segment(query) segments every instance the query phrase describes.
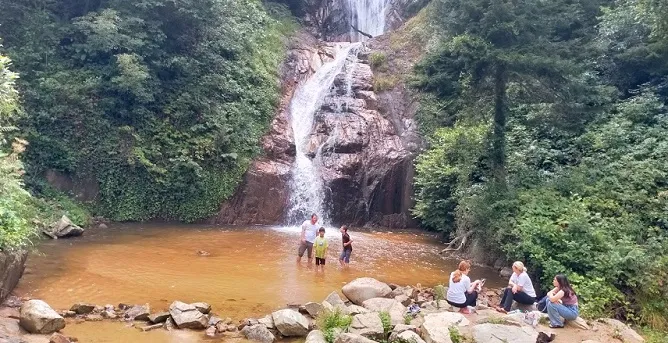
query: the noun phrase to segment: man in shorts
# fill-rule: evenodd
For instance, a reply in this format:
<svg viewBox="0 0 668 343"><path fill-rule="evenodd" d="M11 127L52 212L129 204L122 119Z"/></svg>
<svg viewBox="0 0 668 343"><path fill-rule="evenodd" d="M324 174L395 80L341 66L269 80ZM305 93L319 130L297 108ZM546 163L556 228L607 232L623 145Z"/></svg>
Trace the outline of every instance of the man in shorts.
<svg viewBox="0 0 668 343"><path fill-rule="evenodd" d="M343 249L339 259L342 268L346 268L349 266L350 258L352 251L352 241L348 233L348 229L345 225L341 227L340 231L342 235L342 241Z"/></svg>
<svg viewBox="0 0 668 343"><path fill-rule="evenodd" d="M301 226L302 230L301 229L300 243L298 251L297 263L301 263L301 260L305 252L307 252L308 262L310 264L312 264L313 256L313 244L315 240L318 233L318 226L316 225L318 218L316 214L312 214L311 219L304 222Z"/></svg>

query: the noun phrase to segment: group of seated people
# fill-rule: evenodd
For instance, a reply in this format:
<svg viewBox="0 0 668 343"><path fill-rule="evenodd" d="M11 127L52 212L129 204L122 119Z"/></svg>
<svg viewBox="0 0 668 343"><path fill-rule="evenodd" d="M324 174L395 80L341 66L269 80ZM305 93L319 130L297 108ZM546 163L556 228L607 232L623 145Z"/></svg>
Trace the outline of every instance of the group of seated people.
<svg viewBox="0 0 668 343"><path fill-rule="evenodd" d="M512 264L513 273L504 292L499 306L495 306L495 310L506 313L511 310L513 301L526 305L536 305L537 309L548 314L551 328L564 328L564 320L575 320L579 315L578 299L566 276L562 274L556 275L553 280L553 289L548 292L546 296L537 301L537 294L522 262L518 261ZM476 307L478 293L482 288L485 279L471 282L468 276L471 269L471 263L467 261L461 261L457 270L451 273L447 295L447 302L454 307L460 308L460 312L464 314L471 313L469 307Z"/></svg>

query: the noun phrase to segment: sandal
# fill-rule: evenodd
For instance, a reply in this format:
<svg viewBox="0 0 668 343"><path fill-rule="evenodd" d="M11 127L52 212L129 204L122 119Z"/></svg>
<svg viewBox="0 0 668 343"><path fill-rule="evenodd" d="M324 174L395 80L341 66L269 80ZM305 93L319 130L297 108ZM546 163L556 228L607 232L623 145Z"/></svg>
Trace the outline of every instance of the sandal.
<svg viewBox="0 0 668 343"><path fill-rule="evenodd" d="M550 323L549 327L555 329L564 328L564 325L554 325Z"/></svg>

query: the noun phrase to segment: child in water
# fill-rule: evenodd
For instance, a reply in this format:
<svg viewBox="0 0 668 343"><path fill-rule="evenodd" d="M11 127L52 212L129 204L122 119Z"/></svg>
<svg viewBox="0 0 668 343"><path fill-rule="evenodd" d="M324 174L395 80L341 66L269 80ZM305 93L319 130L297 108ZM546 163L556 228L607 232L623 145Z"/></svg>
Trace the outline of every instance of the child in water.
<svg viewBox="0 0 668 343"><path fill-rule="evenodd" d="M318 237L316 237L314 244L315 255L316 267L316 272L320 268L323 272L324 270L325 261L328 247L328 242L324 237L325 231L325 227L320 227L318 233Z"/></svg>

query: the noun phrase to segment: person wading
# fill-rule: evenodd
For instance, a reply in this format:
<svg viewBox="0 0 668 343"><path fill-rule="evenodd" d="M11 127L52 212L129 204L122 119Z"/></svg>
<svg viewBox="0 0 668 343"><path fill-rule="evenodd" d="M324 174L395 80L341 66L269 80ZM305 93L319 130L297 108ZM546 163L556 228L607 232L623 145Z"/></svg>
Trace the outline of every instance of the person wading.
<svg viewBox="0 0 668 343"><path fill-rule="evenodd" d="M311 219L304 221L301 227L300 246L299 244L298 252L297 263L301 263L301 260L305 252L307 252L308 263L312 265L313 255L313 245L315 241L316 237L318 233L318 226L316 225L318 218L316 214L312 214Z"/></svg>

